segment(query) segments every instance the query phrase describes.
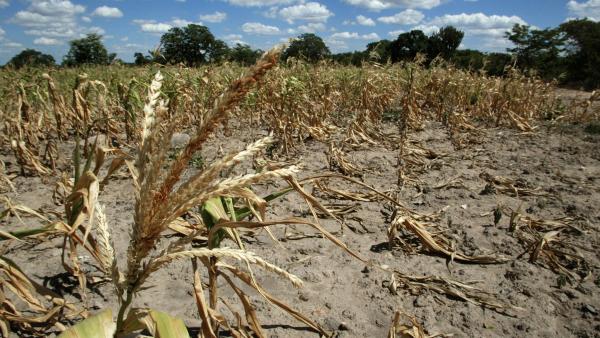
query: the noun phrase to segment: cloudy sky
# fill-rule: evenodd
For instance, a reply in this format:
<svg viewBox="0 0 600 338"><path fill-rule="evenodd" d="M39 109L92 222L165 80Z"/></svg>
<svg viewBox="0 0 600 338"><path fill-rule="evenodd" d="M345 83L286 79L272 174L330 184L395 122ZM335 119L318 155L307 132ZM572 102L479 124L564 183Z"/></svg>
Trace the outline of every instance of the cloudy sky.
<svg viewBox="0 0 600 338"><path fill-rule="evenodd" d="M382 39L393 39L401 32L419 28L428 34L445 25L452 25L464 31L465 38L461 47L490 51L504 51L508 44L502 35L516 23L543 28L556 26L569 18L587 17L600 21L600 0L340 0L112 0L100 1L78 0L0 0L0 65L25 48L32 48L54 55L59 62L68 49L68 41L92 32L102 34L110 52L116 52L120 58L130 61L134 52L151 50L158 44L161 34L173 27L196 23L207 25L215 35L230 44L246 43L256 48L267 49L273 45L305 32L313 32L322 37L333 52L362 50L367 43Z"/></svg>

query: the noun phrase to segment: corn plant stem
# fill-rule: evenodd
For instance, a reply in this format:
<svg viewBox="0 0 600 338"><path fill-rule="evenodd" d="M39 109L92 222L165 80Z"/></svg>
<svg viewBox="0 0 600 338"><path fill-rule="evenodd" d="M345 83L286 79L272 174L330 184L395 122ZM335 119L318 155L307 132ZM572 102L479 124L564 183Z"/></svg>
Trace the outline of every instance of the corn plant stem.
<svg viewBox="0 0 600 338"><path fill-rule="evenodd" d="M131 304L133 299L133 287L128 287L126 299L121 301L121 303L117 317L117 331L115 332L120 332L122 329L124 321L124 316L126 311Z"/></svg>
<svg viewBox="0 0 600 338"><path fill-rule="evenodd" d="M216 310L218 295L217 281L218 273L216 265L217 261L216 257L211 257L209 260L209 305L211 309ZM218 324L215 319L211 319L211 326L214 332L218 332Z"/></svg>

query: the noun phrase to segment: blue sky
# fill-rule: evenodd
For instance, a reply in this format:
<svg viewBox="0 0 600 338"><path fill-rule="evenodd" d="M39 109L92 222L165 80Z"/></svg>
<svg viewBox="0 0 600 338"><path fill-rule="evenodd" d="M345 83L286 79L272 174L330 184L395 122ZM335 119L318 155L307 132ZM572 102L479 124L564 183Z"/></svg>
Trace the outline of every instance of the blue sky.
<svg viewBox="0 0 600 338"><path fill-rule="evenodd" d="M198 23L208 26L215 36L226 41L230 45L245 43L257 48L265 49L305 32L315 33L323 38L333 52L362 50L367 43L382 39L393 39L400 33L420 28L428 34L445 25L452 25L466 32L461 48L471 48L486 51L504 51L509 45L502 35L516 23L525 24L542 28L555 26L570 18L588 17L593 20L600 20L600 0L365 0L113 0L99 1L77 0L0 0L0 65L25 48L33 48L53 55L59 62L68 49L68 41L92 32L101 33L109 51L118 53L118 57L130 62L135 51L145 52L157 46L161 34L172 27Z"/></svg>

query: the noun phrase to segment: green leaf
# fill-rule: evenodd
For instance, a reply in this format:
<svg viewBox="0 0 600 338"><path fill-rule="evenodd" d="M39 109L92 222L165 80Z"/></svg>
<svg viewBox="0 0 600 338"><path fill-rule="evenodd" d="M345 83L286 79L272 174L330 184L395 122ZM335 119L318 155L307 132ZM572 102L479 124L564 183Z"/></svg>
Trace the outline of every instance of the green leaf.
<svg viewBox="0 0 600 338"><path fill-rule="evenodd" d="M228 216L222 201L220 197L215 197L206 201L202 206L201 211L201 215L204 222L208 229L210 229L214 226L221 220L229 220ZM225 236L226 232L222 229L216 233L213 241L209 246L213 248L218 247Z"/></svg>
<svg viewBox="0 0 600 338"><path fill-rule="evenodd" d="M220 197L215 197L208 200L202 205L202 209L201 211L203 219L209 229L211 228L221 220L228 220L229 218L226 212Z"/></svg>
<svg viewBox="0 0 600 338"><path fill-rule="evenodd" d="M58 338L113 338L116 331L116 324L112 319L112 310L108 309L104 311L86 319L80 322L58 336ZM169 337L168 335L163 337Z"/></svg>
<svg viewBox="0 0 600 338"><path fill-rule="evenodd" d="M155 338L190 338L188 331L184 323L181 319L173 317L165 313L153 310L150 311L150 316L154 323L154 331L149 326L149 329Z"/></svg>
<svg viewBox="0 0 600 338"><path fill-rule="evenodd" d="M21 229L13 231L7 232L0 231L0 242L9 239L21 239L27 237L36 235L49 232L56 230L56 224L50 224L45 226L33 228Z"/></svg>

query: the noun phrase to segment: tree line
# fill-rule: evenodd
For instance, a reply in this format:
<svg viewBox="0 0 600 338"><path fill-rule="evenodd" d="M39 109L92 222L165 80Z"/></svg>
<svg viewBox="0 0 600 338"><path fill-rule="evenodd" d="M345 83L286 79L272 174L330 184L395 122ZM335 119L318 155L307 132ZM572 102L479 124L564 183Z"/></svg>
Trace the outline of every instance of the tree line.
<svg viewBox="0 0 600 338"><path fill-rule="evenodd" d="M548 80L556 80L563 84L580 86L591 89L600 87L600 23L584 19L568 21L554 28L533 29L529 26L516 24L504 37L515 45L504 53L485 53L477 50L459 49L464 36L463 32L451 26L443 27L429 36L419 29L403 33L393 40L385 39L367 44L365 50L345 53L332 54L322 38L312 33L303 34L291 42L282 55L283 62L290 58L302 59L309 62L328 60L341 64L360 66L365 62L391 63L414 60L417 56L426 66L438 58L461 68L485 72L490 75L501 76L511 67ZM263 51L240 43L230 47L223 41L216 38L206 26L191 24L185 27L172 28L160 38L160 47L146 54L139 52L134 53L134 65L143 65L151 63L170 64L181 64L192 66L229 61L248 65L253 64ZM84 38L71 41L69 51L62 61L62 66L76 66L86 64L104 65L122 61L117 59L115 53L109 53L102 43L100 35L91 34ZM6 65L18 68L25 66L52 66L56 64L53 57L28 48L12 58Z"/></svg>

